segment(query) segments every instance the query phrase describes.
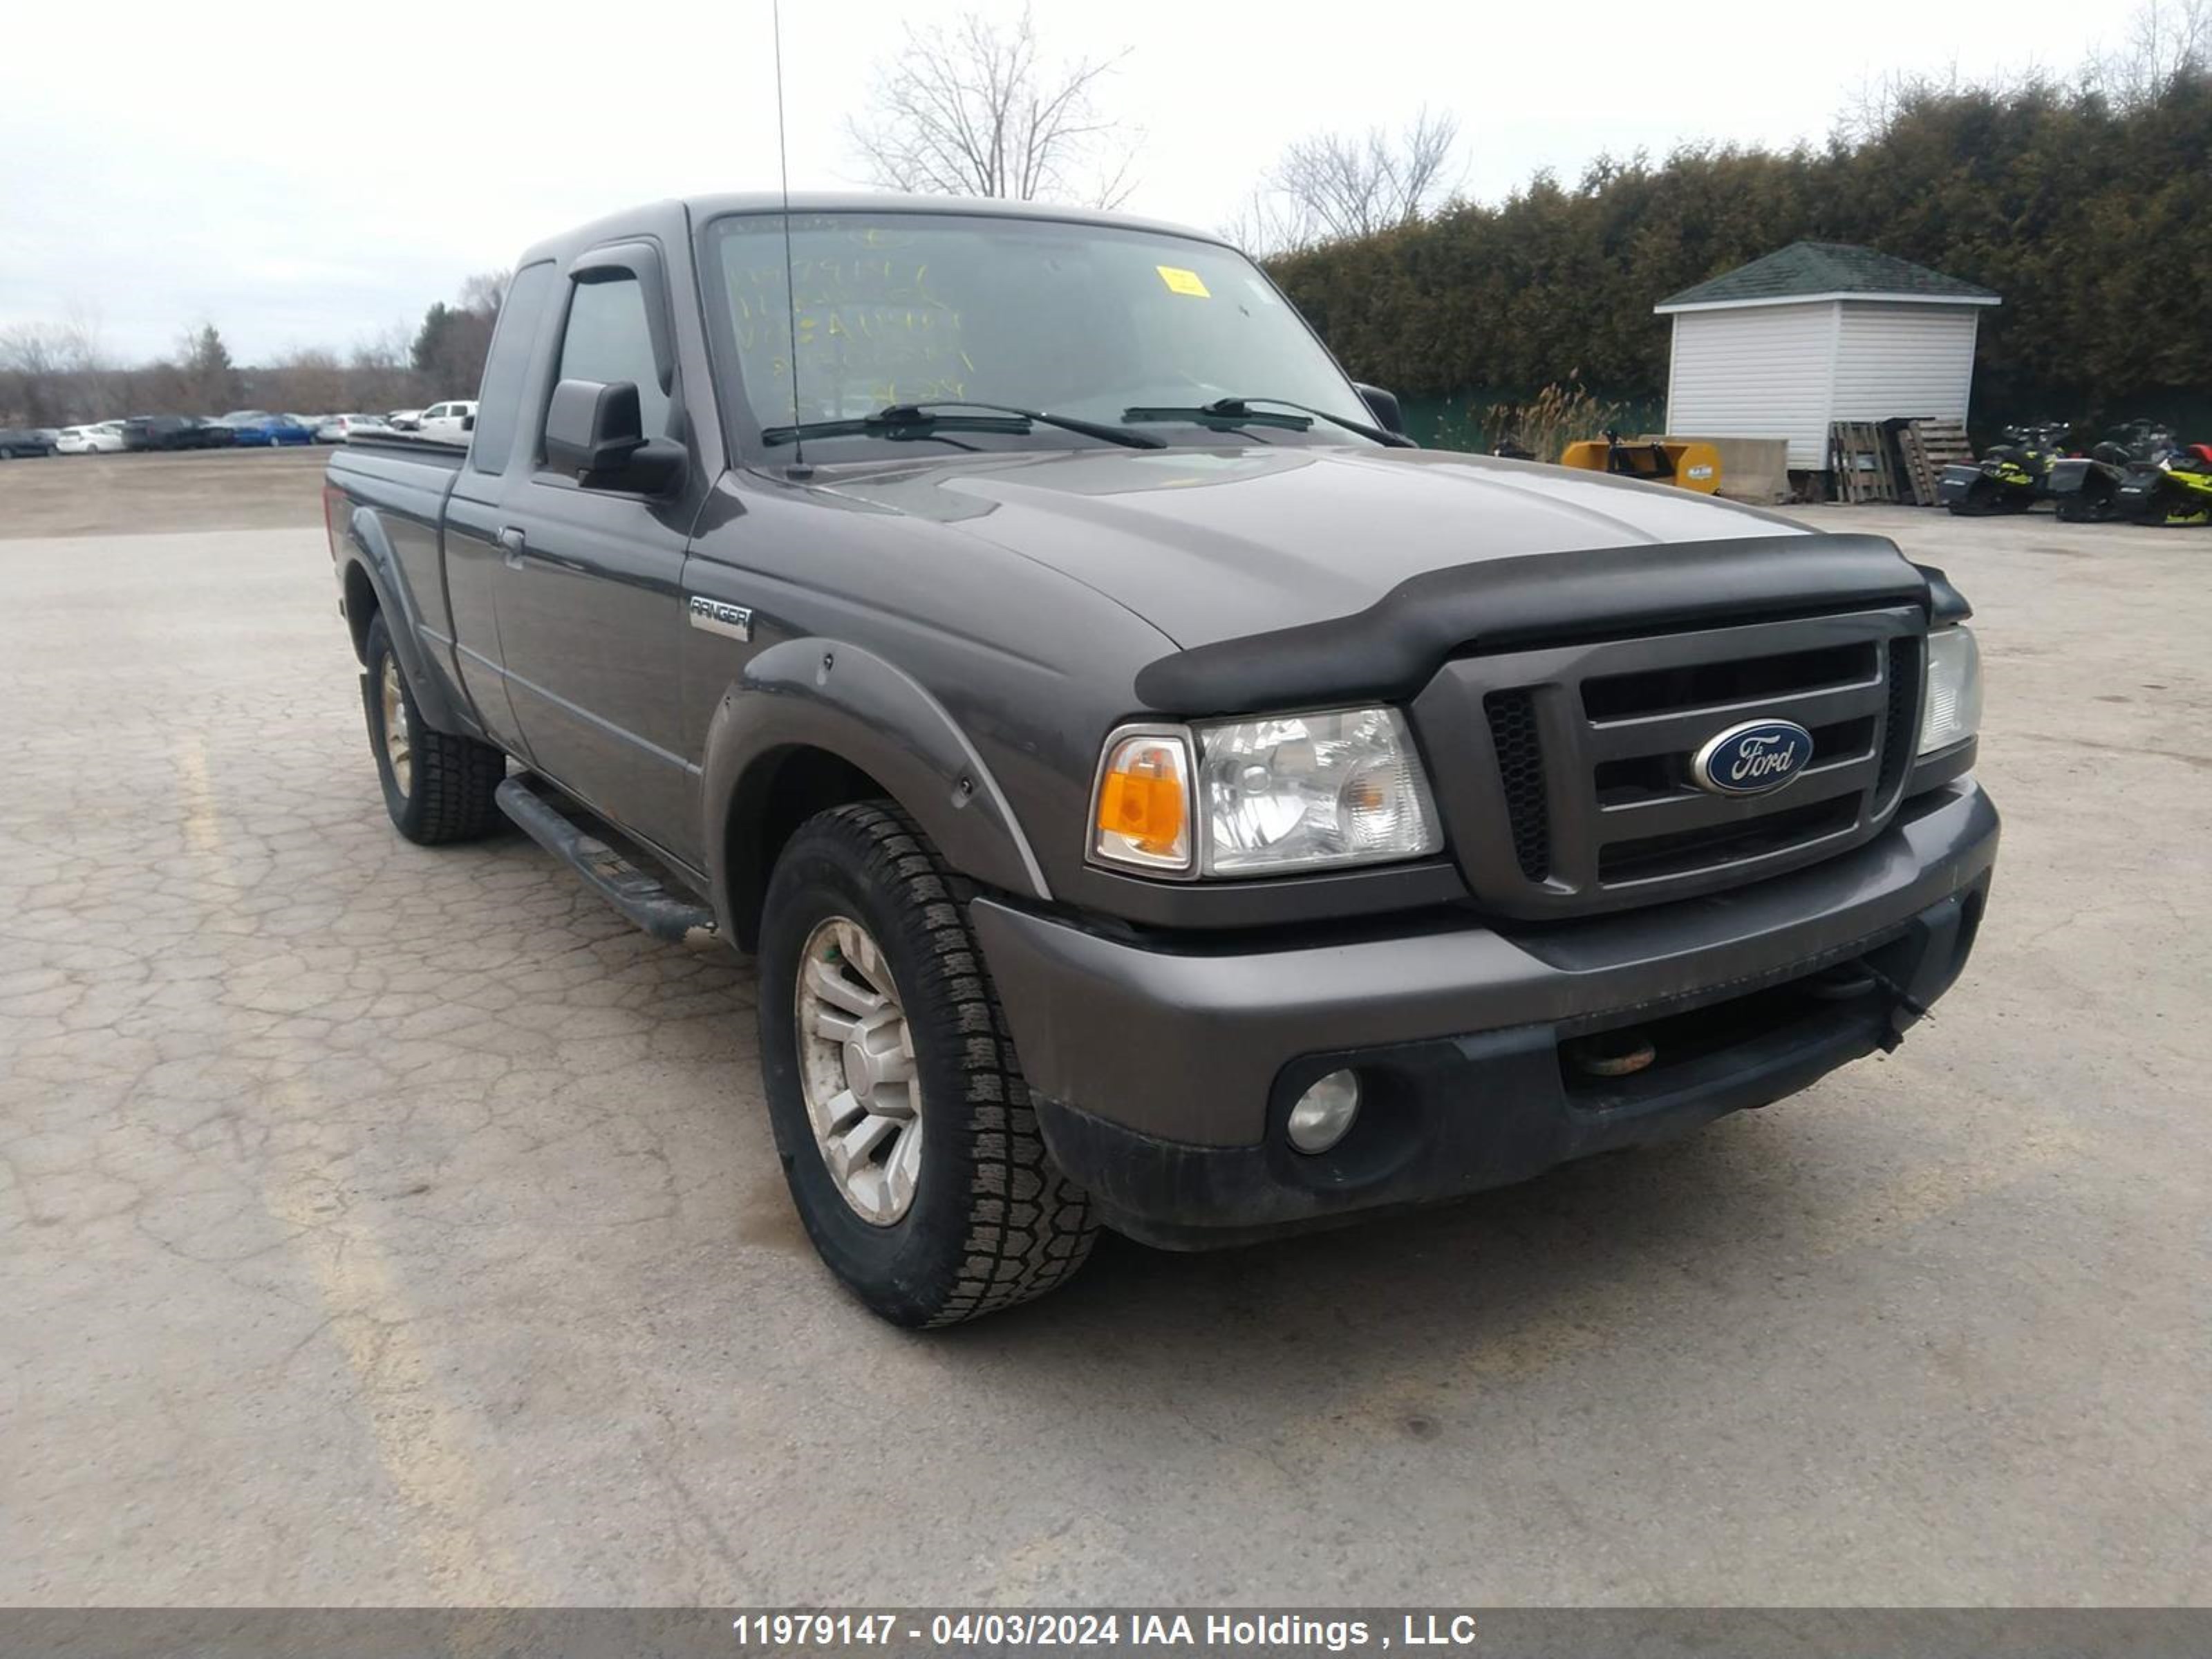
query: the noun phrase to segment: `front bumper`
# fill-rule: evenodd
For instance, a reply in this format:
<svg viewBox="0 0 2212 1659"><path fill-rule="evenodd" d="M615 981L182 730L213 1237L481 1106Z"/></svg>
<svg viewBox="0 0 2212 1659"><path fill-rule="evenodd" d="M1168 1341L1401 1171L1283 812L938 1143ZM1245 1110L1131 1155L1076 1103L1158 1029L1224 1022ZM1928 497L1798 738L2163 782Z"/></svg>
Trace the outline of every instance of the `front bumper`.
<svg viewBox="0 0 2212 1659"><path fill-rule="evenodd" d="M1897 1036L1958 977L1980 918L2000 833L1996 809L1970 778L1907 801L1889 830L1849 854L1732 892L1565 924L1470 927L1455 910L1391 933L1263 950L1219 943L1152 949L985 898L973 911L1048 1145L1115 1227L1151 1243L1191 1249L1504 1185L1579 1156L1673 1136L1729 1111L1773 1102ZM1363 1074L1361 1119L1340 1146L1317 1158L1291 1150L1282 1124L1298 1092L1325 1073L1350 1065ZM1603 1081L1582 1076L1562 1052L1578 1037L1633 1027L1648 1035L1658 1056L1643 1073Z"/></svg>

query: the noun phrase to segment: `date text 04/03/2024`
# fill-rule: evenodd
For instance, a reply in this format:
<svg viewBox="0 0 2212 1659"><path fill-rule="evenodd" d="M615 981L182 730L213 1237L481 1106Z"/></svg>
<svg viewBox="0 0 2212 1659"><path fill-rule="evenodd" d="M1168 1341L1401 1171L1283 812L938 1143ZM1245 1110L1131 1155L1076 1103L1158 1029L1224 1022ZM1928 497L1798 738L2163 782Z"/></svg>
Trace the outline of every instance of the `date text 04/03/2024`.
<svg viewBox="0 0 2212 1659"><path fill-rule="evenodd" d="M1478 1638L1474 1616L1469 1613L1403 1613L1395 1633L1365 1619L1316 1617L1312 1614L1025 1612L993 1611L934 1613L924 1620L911 1615L793 1611L739 1615L732 1628L741 1645L886 1646L897 1641L1000 1646L1106 1647L1110 1646L1272 1650L1308 1646L1334 1653L1360 1649L1467 1647Z"/></svg>

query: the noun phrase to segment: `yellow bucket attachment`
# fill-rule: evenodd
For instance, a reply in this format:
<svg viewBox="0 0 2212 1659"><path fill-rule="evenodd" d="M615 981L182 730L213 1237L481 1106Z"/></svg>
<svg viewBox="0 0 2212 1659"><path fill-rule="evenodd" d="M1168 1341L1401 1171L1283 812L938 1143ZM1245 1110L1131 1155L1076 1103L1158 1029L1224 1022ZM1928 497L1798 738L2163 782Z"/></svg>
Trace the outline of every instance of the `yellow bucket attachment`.
<svg viewBox="0 0 2212 1659"><path fill-rule="evenodd" d="M1662 483L1710 495L1717 491L1721 482L1721 463L1717 447L1709 442L1657 440L1619 441L1605 438L1569 443L1561 457L1561 465Z"/></svg>

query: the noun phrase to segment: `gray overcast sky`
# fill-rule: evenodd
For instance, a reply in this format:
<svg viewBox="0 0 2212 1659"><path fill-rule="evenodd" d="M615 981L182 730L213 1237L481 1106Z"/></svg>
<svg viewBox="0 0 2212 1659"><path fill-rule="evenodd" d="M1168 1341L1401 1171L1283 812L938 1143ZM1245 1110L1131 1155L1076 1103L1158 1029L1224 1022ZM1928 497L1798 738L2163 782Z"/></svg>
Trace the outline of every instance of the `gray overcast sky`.
<svg viewBox="0 0 2212 1659"><path fill-rule="evenodd" d="M212 319L244 362L408 326L471 272L507 265L527 241L641 198L776 182L768 0L429 4L312 0L296 5L0 0L0 325L82 317L126 359L166 352L185 328ZM1048 55L1131 53L1104 97L1145 133L1130 210L1212 227L1224 222L1287 143L1314 129L1395 122L1425 102L1460 117L1466 190L1494 199L1546 165L1570 177L1594 155L1701 138L1777 145L1820 137L1856 89L1888 71L2069 70L2124 28L2127 6L2098 0L2007 0L1998 8L1857 0L1848 33L1772 0L1498 5L1450 0L1322 7L1244 0L1037 0L1034 13ZM953 16L957 7L850 0L785 0L784 33L793 186L849 187L863 177L842 128L863 101L873 63L900 46L902 17Z"/></svg>

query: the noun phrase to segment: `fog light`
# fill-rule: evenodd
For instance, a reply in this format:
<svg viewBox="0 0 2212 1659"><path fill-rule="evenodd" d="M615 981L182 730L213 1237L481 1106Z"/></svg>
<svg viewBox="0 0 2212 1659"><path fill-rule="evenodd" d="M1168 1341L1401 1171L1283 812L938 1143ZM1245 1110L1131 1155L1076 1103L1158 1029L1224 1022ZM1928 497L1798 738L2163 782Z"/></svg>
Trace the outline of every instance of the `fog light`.
<svg viewBox="0 0 2212 1659"><path fill-rule="evenodd" d="M1303 1153L1316 1154L1326 1152L1340 1141L1354 1123L1359 1109L1360 1090L1356 1074L1347 1069L1328 1073L1308 1088L1293 1106L1288 1117L1288 1136L1293 1146Z"/></svg>

